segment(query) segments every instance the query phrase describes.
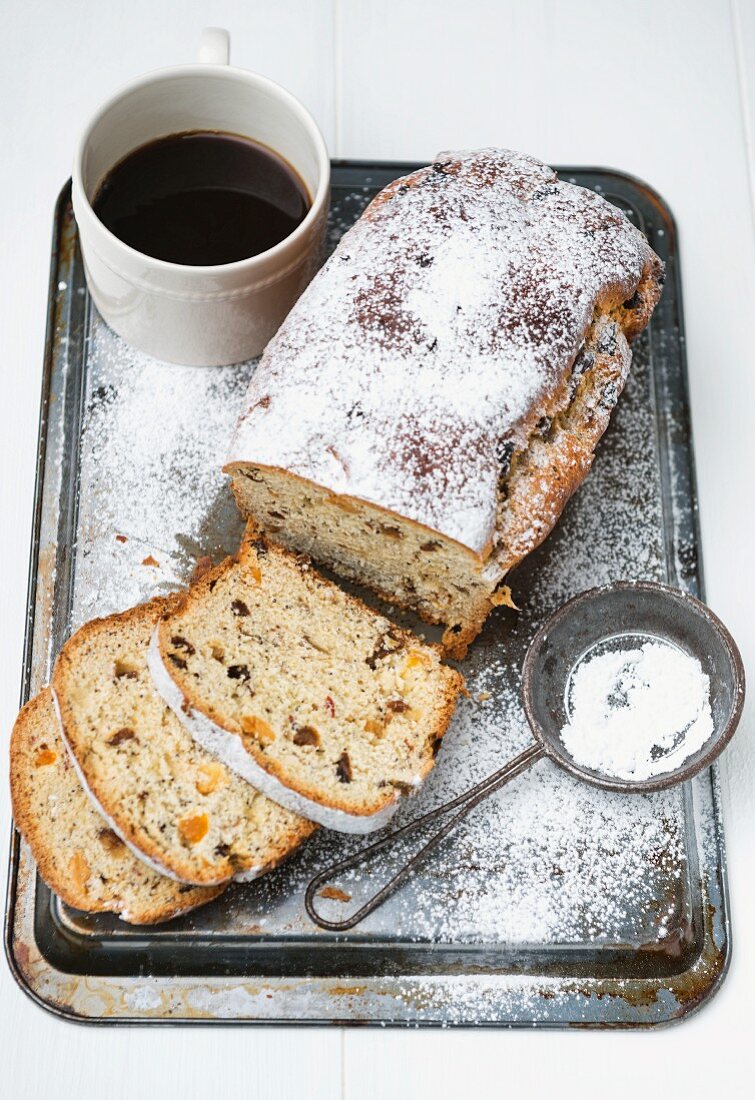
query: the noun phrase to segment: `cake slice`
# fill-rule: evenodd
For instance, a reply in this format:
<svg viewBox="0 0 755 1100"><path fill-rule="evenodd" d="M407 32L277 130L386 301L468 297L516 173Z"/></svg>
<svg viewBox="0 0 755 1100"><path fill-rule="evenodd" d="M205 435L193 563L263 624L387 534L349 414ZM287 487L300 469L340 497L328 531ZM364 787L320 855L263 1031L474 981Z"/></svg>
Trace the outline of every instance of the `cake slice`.
<svg viewBox="0 0 755 1100"><path fill-rule="evenodd" d="M239 555L206 574L160 622L150 646L149 666L159 691L199 743L273 799L327 827L346 832L370 832L383 826L396 810L401 795L415 789L431 769L463 683L460 674L441 663L439 648L424 644L320 576L303 556L294 557L248 530Z"/></svg>
<svg viewBox="0 0 755 1100"><path fill-rule="evenodd" d="M254 373L226 464L240 510L283 547L305 552L343 577L368 585L387 599L445 627L444 647L460 659L493 607L506 600L506 574L545 538L587 472L630 369L630 343L646 327L660 294L664 267L642 234L620 210L595 193L557 178L555 171L533 158L500 148L440 154L432 164L390 184L371 203L286 318Z"/></svg>
<svg viewBox="0 0 755 1100"><path fill-rule="evenodd" d="M135 856L91 805L79 781L60 734L49 688L23 706L13 729L10 750L11 795L16 826L28 842L42 878L67 904L85 912L113 912L130 924L151 924L177 917L209 901L223 892L224 886L200 887L180 883L158 874Z"/></svg>
<svg viewBox="0 0 755 1100"><path fill-rule="evenodd" d="M207 885L254 878L276 865L313 832L315 826L264 797L201 748L155 692L146 662L149 639L160 617L177 606L175 597L154 600L121 614L89 622L70 638L58 656L52 681L64 739L70 749L82 783L116 833L159 871L183 882Z"/></svg>

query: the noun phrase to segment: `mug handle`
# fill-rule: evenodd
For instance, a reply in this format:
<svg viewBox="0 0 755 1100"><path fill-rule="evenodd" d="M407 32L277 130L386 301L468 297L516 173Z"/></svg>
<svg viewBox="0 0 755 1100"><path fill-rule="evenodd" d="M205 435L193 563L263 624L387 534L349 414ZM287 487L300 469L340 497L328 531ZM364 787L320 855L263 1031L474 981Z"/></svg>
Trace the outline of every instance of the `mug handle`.
<svg viewBox="0 0 755 1100"><path fill-rule="evenodd" d="M220 65L228 65L230 58L230 35L226 29L217 27L208 27L201 32L198 58L200 63Z"/></svg>

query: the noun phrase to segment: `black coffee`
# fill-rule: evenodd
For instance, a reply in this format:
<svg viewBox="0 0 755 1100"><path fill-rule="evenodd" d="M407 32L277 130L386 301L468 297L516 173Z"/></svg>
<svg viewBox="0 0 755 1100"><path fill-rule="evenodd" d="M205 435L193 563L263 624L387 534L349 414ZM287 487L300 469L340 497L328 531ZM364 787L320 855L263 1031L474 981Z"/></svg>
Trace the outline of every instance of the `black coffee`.
<svg viewBox="0 0 755 1100"><path fill-rule="evenodd" d="M212 132L187 132L159 139L134 150L108 173L93 199L93 208L104 225L124 243L152 257L184 265L218 265L248 258L277 245L301 223L310 207L306 188L292 167L266 147L236 135Z"/></svg>

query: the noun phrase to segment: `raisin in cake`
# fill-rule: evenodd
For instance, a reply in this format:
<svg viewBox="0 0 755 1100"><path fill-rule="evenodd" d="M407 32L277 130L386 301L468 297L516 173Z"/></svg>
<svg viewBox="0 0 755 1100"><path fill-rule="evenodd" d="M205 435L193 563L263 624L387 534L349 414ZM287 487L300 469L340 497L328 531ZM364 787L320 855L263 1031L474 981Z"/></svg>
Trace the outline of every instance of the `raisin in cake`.
<svg viewBox="0 0 755 1100"><path fill-rule="evenodd" d="M149 664L156 687L199 743L275 801L327 827L347 832L369 832L381 827L396 810L401 795L415 789L431 768L463 682L459 673L441 663L439 647L425 645L317 574L301 556L296 557L247 532L239 555L206 574L161 621L150 645Z"/></svg>
<svg viewBox="0 0 755 1100"><path fill-rule="evenodd" d="M15 824L29 845L42 878L67 904L87 912L116 912L126 923L151 924L171 919L215 898L225 886L201 887L183 884L156 873L130 851L89 802L61 738L49 688L24 705L15 723L11 739L11 791Z"/></svg>
<svg viewBox="0 0 755 1100"><path fill-rule="evenodd" d="M115 832L157 871L185 882L208 885L260 876L296 849L317 827L268 799L199 747L155 691L147 666L147 650L152 633L160 617L176 605L176 597L153 600L126 612L87 623L68 640L57 658L52 683L63 735L83 785Z"/></svg>
<svg viewBox="0 0 755 1100"><path fill-rule="evenodd" d="M623 386L630 363L629 343L644 329L660 294L663 267L642 234L621 212L593 192L559 180L553 170L531 157L499 149L441 154L433 164L391 184L376 197L293 309L268 348L254 376L226 463L240 509L282 545L308 553L344 577L366 584L390 600L447 627L443 644L460 657L501 595L506 573L545 538L590 467L594 450Z"/></svg>

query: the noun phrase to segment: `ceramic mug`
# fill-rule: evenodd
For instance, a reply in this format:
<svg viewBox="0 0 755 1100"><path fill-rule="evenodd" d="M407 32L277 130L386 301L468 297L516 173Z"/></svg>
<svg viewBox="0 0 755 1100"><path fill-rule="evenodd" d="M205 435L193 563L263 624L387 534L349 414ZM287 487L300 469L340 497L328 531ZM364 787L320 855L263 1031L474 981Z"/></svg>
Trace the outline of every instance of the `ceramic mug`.
<svg viewBox="0 0 755 1100"><path fill-rule="evenodd" d="M73 201L89 290L104 320L133 346L159 359L189 365L224 365L259 355L317 269L321 256L328 210L330 165L326 144L314 119L295 97L268 78L229 65L229 37L226 31L212 28L203 32L198 63L151 72L125 86L103 105L83 132L73 167ZM313 200L305 218L289 236L267 251L244 260L215 266L192 266L163 261L141 253L122 242L105 227L93 210L92 201L105 174L128 153L152 140L178 132L193 130L220 131L243 135L273 149L295 168Z"/></svg>

